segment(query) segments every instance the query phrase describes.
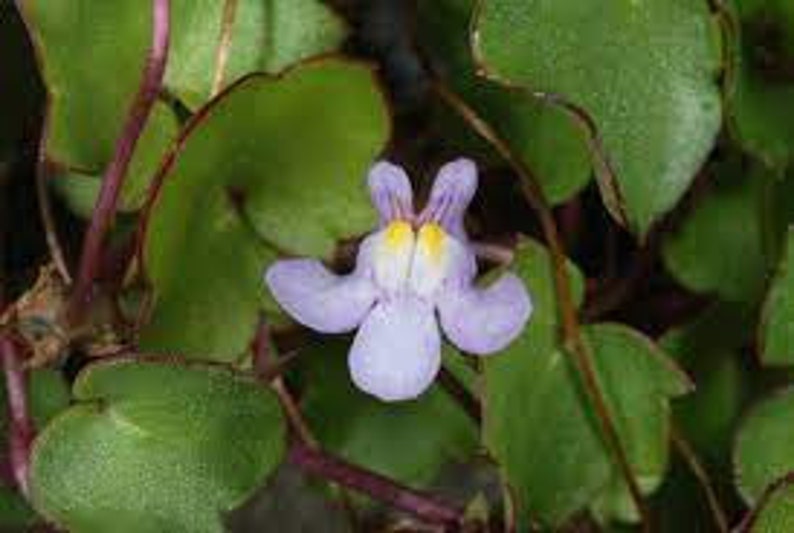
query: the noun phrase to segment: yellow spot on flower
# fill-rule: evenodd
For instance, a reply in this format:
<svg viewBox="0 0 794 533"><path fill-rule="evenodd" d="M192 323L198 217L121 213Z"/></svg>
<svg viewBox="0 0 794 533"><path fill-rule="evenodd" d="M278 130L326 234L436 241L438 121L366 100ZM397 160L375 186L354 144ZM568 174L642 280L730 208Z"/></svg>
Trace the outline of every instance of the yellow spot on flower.
<svg viewBox="0 0 794 533"><path fill-rule="evenodd" d="M404 221L394 221L388 225L385 231L385 242L388 249L395 250L412 243L413 237L413 230L410 224Z"/></svg>
<svg viewBox="0 0 794 533"><path fill-rule="evenodd" d="M434 262L439 262L443 256L446 233L438 224L433 223L429 223L422 226L419 231L418 238L418 246L422 247L430 259Z"/></svg>

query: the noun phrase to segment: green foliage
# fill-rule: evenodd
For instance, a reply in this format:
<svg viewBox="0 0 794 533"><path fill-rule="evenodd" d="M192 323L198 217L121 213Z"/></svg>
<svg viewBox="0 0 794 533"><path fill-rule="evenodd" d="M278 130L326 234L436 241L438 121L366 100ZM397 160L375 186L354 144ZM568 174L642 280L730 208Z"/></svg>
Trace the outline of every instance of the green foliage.
<svg viewBox="0 0 794 533"><path fill-rule="evenodd" d="M142 4L136 0L121 0L111 4L95 0L81 0L55 5L39 0L20 2L36 43L49 93L48 123L45 150L48 158L70 171L58 177L58 188L70 202L88 192L87 180L98 181L109 160L124 119L138 89L150 39L151 18L140 14ZM303 59L333 50L340 45L345 33L343 22L318 0L280 0L273 2L242 0L237 3L221 88L252 72L277 72ZM175 0L171 5L171 41L164 87L185 106L195 109L209 100L216 71L224 2L217 0ZM130 210L140 207L150 180L165 151L174 140L178 126L174 114L165 103L158 103L139 143L123 193L125 207ZM78 209L78 213L88 215L90 209Z"/></svg>
<svg viewBox="0 0 794 533"><path fill-rule="evenodd" d="M794 493L792 493L792 485L789 479L775 488L768 496L768 500L763 502L756 511L750 523L749 531L756 533L776 533L791 530L794 526Z"/></svg>
<svg viewBox="0 0 794 533"><path fill-rule="evenodd" d="M684 285L696 292L715 293L727 301L742 302L753 302L758 300L764 289L766 275L769 270L770 261L764 248L763 211L769 208L764 200L765 188L764 175L746 173L734 164L715 171L710 184L712 188L693 209L676 230L667 235L664 244L664 258L667 268Z"/></svg>
<svg viewBox="0 0 794 533"><path fill-rule="evenodd" d="M729 102L733 128L738 141L749 151L770 167L783 168L794 160L794 108L791 104L794 99L794 73L791 68L794 58L794 10L791 3L785 0L734 0L736 15L741 29L735 53L737 63L732 97Z"/></svg>
<svg viewBox="0 0 794 533"><path fill-rule="evenodd" d="M275 397L260 384L218 368L128 360L92 366L79 377L74 387L75 405L53 421L37 439L32 457L31 488L35 507L46 516L76 532L111 531L222 531L219 513L238 504L263 481L281 459L285 435L279 407Z"/></svg>
<svg viewBox="0 0 794 533"><path fill-rule="evenodd" d="M484 3L477 23L478 51L484 64L494 76L547 93L559 94L580 106L592 117L615 175L598 165L602 195L610 213L639 235L645 235L651 224L679 200L712 147L720 122L720 102L716 76L719 66L719 39L706 2L679 0L581 2L577 0L490 0Z"/></svg>
<svg viewBox="0 0 794 533"><path fill-rule="evenodd" d="M762 349L763 361L768 364L794 364L794 273L791 268L794 264L794 227L789 227L786 252L780 263L779 271L769 291L764 310L760 342Z"/></svg>
<svg viewBox="0 0 794 533"><path fill-rule="evenodd" d="M364 66L335 59L309 63L278 77L250 76L200 112L187 129L150 218L145 245L146 268L154 285L156 303L150 320L142 332L142 346L150 350L175 351L193 356L229 361L242 355L253 333L264 287L261 278L264 266L275 257L275 248L299 254L328 255L338 240L368 231L374 225L374 213L367 201L364 181L368 166L388 138L389 122L384 103L370 71Z"/></svg>
<svg viewBox="0 0 794 533"><path fill-rule="evenodd" d="M22 0L0 6L0 335L14 335L20 321L37 325L28 351L43 368L26 368L28 409L37 431L30 460L30 494L0 486L0 531L34 529L44 522L74 532L205 531L315 527L360 530L423 529L427 512L454 502L468 519L491 519L488 530L625 531L641 519L604 428L607 416L650 512L653 532L714 525L702 486L712 487L733 529L782 533L794 528L794 387L794 347L794 3L790 0L421 0L417 3L304 0L170 0L170 52L161 91L136 147L105 246L94 258L99 271L82 316L64 303L74 285L26 286L59 240L69 270L80 264L81 218L91 218L106 169L133 103L151 44L151 3L138 0ZM444 375L417 400L386 404L356 389L345 360L354 332L333 339L288 320L265 287L262 273L279 257L312 257L341 275L354 267L359 241L378 225L366 188L367 171L377 159L389 160L425 177L450 157L471 157L479 168L479 188L465 219L484 283L508 270L518 274L531 296L533 312L527 327L501 353L479 359L444 345ZM304 425L319 443L318 464L308 465L286 449ZM20 435L0 383L0 429L5 443ZM257 324L265 325L270 359L254 361L250 355ZM37 169L59 198L51 207L33 180ZM405 515L356 506L378 500L404 507ZM423 179L414 183L416 212L424 207L429 191ZM482 130L492 130L519 161L508 160ZM5 450L3 473L19 468L20 457ZM276 395L264 376L284 374ZM348 498L347 483L371 498ZM343 469L335 457L375 474ZM564 309L561 294L568 290L573 308ZM594 395L603 398L607 413L595 408ZM36 53L24 56L26 34ZM536 184L547 199L533 198ZM42 209L49 227L36 222Z"/></svg>
<svg viewBox="0 0 794 533"><path fill-rule="evenodd" d="M475 2L471 0L443 0L419 3L419 37L426 52L437 64L436 68L452 87L508 141L511 147L536 174L550 202L554 204L561 203L581 190L590 179L590 167L584 133L567 113L556 107L546 105L529 95L516 92L475 75L476 66L471 56L469 30ZM451 141L457 140L461 151L482 153L493 161L497 156L457 118L447 117L448 126L445 130Z"/></svg>
<svg viewBox="0 0 794 533"><path fill-rule="evenodd" d="M791 440L794 436L794 391L788 389L762 401L756 405L743 422L736 441L734 460L738 488L744 498L750 503L756 502L768 485L794 469L794 451L790 445Z"/></svg>
<svg viewBox="0 0 794 533"><path fill-rule="evenodd" d="M519 251L515 268L533 294L537 311L525 333L502 354L487 358L485 368L485 410L484 441L504 468L508 482L513 486L522 516L531 516L553 525L561 524L575 512L594 502L600 514L632 518L619 474L602 439L597 415L593 412L569 354L556 343L557 321L547 252L539 245L530 241ZM662 479L666 465L669 418L668 398L685 393L689 387L688 381L647 338L626 327L614 324L588 326L585 335L593 351L596 374L639 482L645 491L651 492ZM581 287L581 275L571 266L574 287ZM581 300L581 289L573 293Z"/></svg>

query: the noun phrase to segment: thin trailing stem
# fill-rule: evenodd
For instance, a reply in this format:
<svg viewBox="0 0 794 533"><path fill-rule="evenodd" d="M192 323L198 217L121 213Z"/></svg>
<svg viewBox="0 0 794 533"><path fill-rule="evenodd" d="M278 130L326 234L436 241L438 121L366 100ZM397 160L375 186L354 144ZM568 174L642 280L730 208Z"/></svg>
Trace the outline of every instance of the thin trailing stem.
<svg viewBox="0 0 794 533"><path fill-rule="evenodd" d="M473 393L449 370L444 366L442 366L439 373L438 378L440 384L444 391L452 397L467 414L475 424L480 424L482 419L480 403Z"/></svg>
<svg viewBox="0 0 794 533"><path fill-rule="evenodd" d="M433 85L436 94L457 113L510 164L521 178L521 185L527 199L537 214L550 251L553 268L555 291L561 315L562 337L567 352L571 354L589 400L594 409L607 445L625 481L641 519L645 531L649 530L650 522L640 488L632 470L628 457L608 408L606 399L599 385L591 348L584 340L580 330L577 314L570 288L565 255L552 211L539 184L520 157L516 156L508 144L461 98L441 82L435 81Z"/></svg>
<svg viewBox="0 0 794 533"><path fill-rule="evenodd" d="M710 478L707 472L700 462L694 450L677 428L672 427L671 432L671 441L697 480L704 492L716 529L720 533L728 533L730 529L725 513L720 504Z"/></svg>
<svg viewBox="0 0 794 533"><path fill-rule="evenodd" d="M754 527L762 511L778 493L794 484L794 470L787 473L766 487L766 488L756 503L755 507L747 514L740 525L734 530L738 533L750 533L754 531Z"/></svg>
<svg viewBox="0 0 794 533"><path fill-rule="evenodd" d="M238 0L224 0L219 43L216 50L215 63L215 67L211 89L211 97L216 95L222 90L232 42L234 23L236 15Z"/></svg>
<svg viewBox="0 0 794 533"><path fill-rule="evenodd" d="M335 482L343 486L370 496L398 509L408 512L427 523L442 525L450 531L458 531L462 521L462 510L445 502L430 494L408 488L376 473L367 470L326 453L296 443L290 448L288 461L307 472Z"/></svg>
<svg viewBox="0 0 794 533"><path fill-rule="evenodd" d="M0 338L0 352L5 380L10 425L8 436L9 458L14 479L22 494L27 497L29 493L28 480L30 448L35 435L34 426L29 414L27 393L28 387L28 375L26 371L17 346L10 337L3 334Z"/></svg>
<svg viewBox="0 0 794 533"><path fill-rule="evenodd" d="M267 381L277 396L291 427L302 444L313 449L319 449L319 443L311 431L294 399L287 388L279 372L274 374L270 371L279 363L271 350L268 327L265 319L261 318L252 346L255 372L259 378Z"/></svg>
<svg viewBox="0 0 794 533"><path fill-rule="evenodd" d="M122 188L134 150L159 94L165 70L169 44L170 24L170 0L152 0L152 42L147 58L140 86L117 141L112 158L106 170L84 242L78 270L77 280L70 304L72 317L79 319L90 301L93 285L100 267L102 250L106 234L113 222Z"/></svg>
<svg viewBox="0 0 794 533"><path fill-rule="evenodd" d="M45 233L46 242L51 259L64 284L71 285L73 281L65 260L52 211L52 205L50 199L50 192L48 188L48 182L50 178L50 170L43 147L39 152L39 158L35 175L35 182L39 213ZM42 135L42 144L47 136L46 131ZM45 123L44 129L48 128Z"/></svg>

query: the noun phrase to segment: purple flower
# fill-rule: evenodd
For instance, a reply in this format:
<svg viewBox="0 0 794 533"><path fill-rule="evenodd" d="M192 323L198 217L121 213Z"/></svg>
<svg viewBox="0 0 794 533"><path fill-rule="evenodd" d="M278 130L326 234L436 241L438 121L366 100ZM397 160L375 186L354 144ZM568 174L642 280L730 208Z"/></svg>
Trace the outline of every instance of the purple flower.
<svg viewBox="0 0 794 533"><path fill-rule="evenodd" d="M427 205L419 215L414 214L411 184L403 169L387 162L379 162L371 169L368 179L372 200L380 215L380 228L364 239L359 248L355 270L349 275L339 276L326 269L320 261L312 259L293 259L277 261L267 270L265 279L274 297L287 312L305 326L324 333L343 333L358 329L348 359L352 379L359 388L385 401L405 400L417 397L432 384L441 364L441 341L439 323L449 340L464 352L483 355L501 351L521 332L533 309L522 280L508 272L485 289L474 286L477 269L475 256L463 226L464 214L477 189L477 171L474 163L466 159L458 159L443 166L438 173Z"/></svg>

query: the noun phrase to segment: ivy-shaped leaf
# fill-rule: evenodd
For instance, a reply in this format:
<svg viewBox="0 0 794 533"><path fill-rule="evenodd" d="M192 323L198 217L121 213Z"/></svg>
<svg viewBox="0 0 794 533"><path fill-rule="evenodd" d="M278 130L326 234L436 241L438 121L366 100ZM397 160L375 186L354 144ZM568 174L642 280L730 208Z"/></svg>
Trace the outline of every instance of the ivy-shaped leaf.
<svg viewBox="0 0 794 533"><path fill-rule="evenodd" d="M728 301L753 303L758 300L762 294L771 262L766 248L763 214L770 208L765 199L768 176L761 173L744 171L737 160L731 160L729 165L719 165L712 176L711 189L700 197L693 209L675 230L664 235L663 258L667 268L679 282L695 292L715 294Z"/></svg>
<svg viewBox="0 0 794 533"><path fill-rule="evenodd" d="M564 111L556 107L545 105L530 96L512 91L475 75L476 69L472 56L469 32L475 4L472 0L438 0L429 2L420 2L417 15L419 40L425 51L436 63L436 69L450 85L508 141L514 151L522 157L525 163L536 175L550 202L554 204L563 202L582 189L590 179L591 170L584 133ZM493 160L497 157L470 128L460 123L461 119L445 112L440 118L445 119L447 142L457 143L463 153L482 152Z"/></svg>
<svg viewBox="0 0 794 533"><path fill-rule="evenodd" d="M151 6L134 0L121 0L111 3L95 0L80 0L53 3L40 0L32 0L19 3L36 48L39 64L48 93L46 136L44 146L46 157L57 164L61 171L86 174L86 179L98 179L110 159L125 118L138 90L151 38ZM124 196L137 196L146 186L168 144L173 140L177 130L177 119L165 103L156 103L130 165Z"/></svg>
<svg viewBox="0 0 794 533"><path fill-rule="evenodd" d="M485 359L484 442L504 469L508 481L514 489L521 518L533 517L548 525L558 525L575 512L591 504L599 514L627 518L625 488L601 436L599 426L568 354L556 344L557 318L553 287L547 252L531 241L519 250L514 268L527 284L534 301L535 315L522 336L502 353ZM634 471L643 490L649 492L661 482L667 460L668 398L688 391L689 383L647 338L626 327L613 324L588 326L583 333L593 350L597 376ZM582 288L581 276L573 269L573 287L577 302L581 300Z"/></svg>
<svg viewBox="0 0 794 533"><path fill-rule="evenodd" d="M558 94L584 109L591 116L603 142L603 147L614 171L614 176L598 165L602 197L613 216L639 235L644 235L654 221L675 205L690 183L712 147L721 122L721 105L717 77L719 66L719 35L705 0L653 0L638 2L619 0L584 2L577 0L485 0L476 26L477 52L493 76L542 92Z"/></svg>
<svg viewBox="0 0 794 533"><path fill-rule="evenodd" d="M216 367L130 360L92 365L80 375L73 389L77 404L51 422L35 441L31 464L31 491L35 507L46 517L73 532L150 531L221 532L221 512L233 508L262 483L282 458L285 436L280 407L274 395L263 385Z"/></svg>
<svg viewBox="0 0 794 533"><path fill-rule="evenodd" d="M49 94L45 149L48 158L58 164L58 189L69 199L88 193L87 182L94 182L96 189L139 85L151 37L151 5L137 0L79 0L55 3L38 0L31 0L20 3L37 49L39 62ZM252 72L277 72L303 59L334 50L340 45L346 31L341 19L318 0L240 0L236 5L228 42L227 63L220 88ZM170 47L164 83L167 90L191 109L198 108L211 97L226 2L219 0L174 0L170 5L171 21ZM122 209L136 209L140 206L152 175L177 131L177 119L165 103L158 102L138 144L123 191Z"/></svg>
<svg viewBox="0 0 794 533"><path fill-rule="evenodd" d="M237 0L230 35L227 65L222 77L226 85L253 71L275 73L306 58L337 49L345 36L346 30L344 23L333 11L319 0ZM195 108L203 104L209 99L215 74L218 48L220 44L225 5L229 1L211 0L174 0L172 9L175 14L172 45L165 85L189 107Z"/></svg>
<svg viewBox="0 0 794 533"><path fill-rule="evenodd" d="M156 301L151 319L142 332L142 344L146 349L176 351L191 356L230 360L242 354L253 334L264 290L261 278L266 264L276 256L272 246L301 255L329 255L338 240L366 232L374 223L374 213L366 196L365 173L387 140L389 129L388 113L370 69L334 58L305 64L278 78L258 74L241 81L222 97L200 111L182 139L150 218L145 245L145 264L154 286Z"/></svg>

